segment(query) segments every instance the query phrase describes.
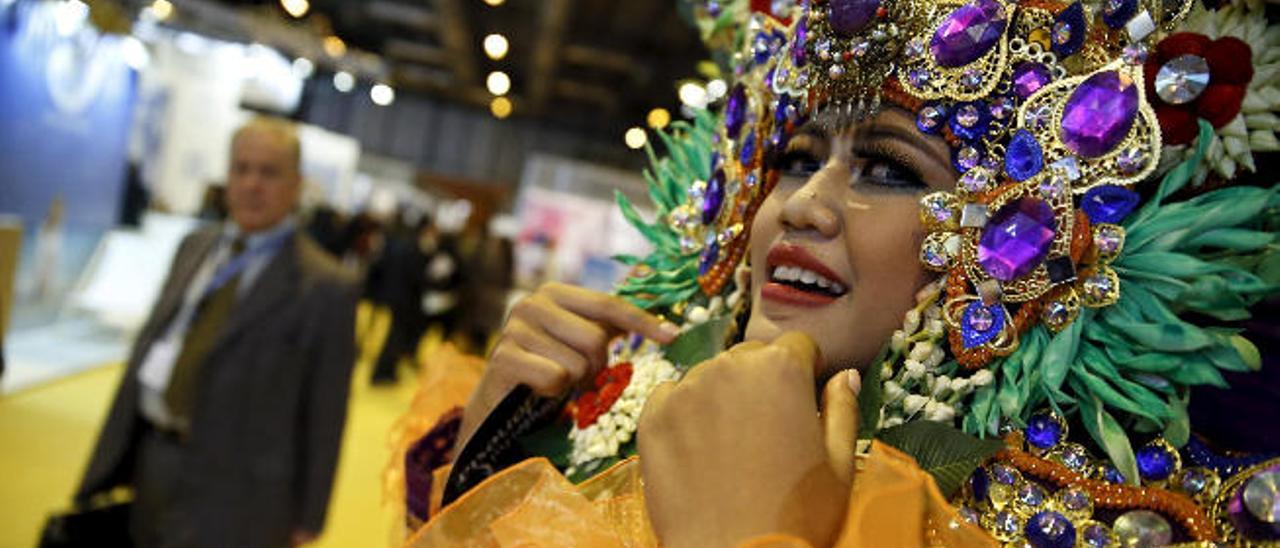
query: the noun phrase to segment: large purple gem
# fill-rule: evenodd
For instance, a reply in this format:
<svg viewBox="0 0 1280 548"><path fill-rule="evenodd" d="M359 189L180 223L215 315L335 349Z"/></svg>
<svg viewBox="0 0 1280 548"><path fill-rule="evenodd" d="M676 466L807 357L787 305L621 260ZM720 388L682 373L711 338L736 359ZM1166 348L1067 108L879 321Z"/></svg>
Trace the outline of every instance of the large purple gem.
<svg viewBox="0 0 1280 548"><path fill-rule="evenodd" d="M708 225L715 221L718 216L724 200L725 194L724 181L725 183L725 175L723 170L717 170L713 175L708 183L704 198L701 214L702 221L704 225Z"/></svg>
<svg viewBox="0 0 1280 548"><path fill-rule="evenodd" d="M807 27L807 20L802 18L797 25L795 33L795 40L793 44L791 53L795 64L798 67L804 66L806 59Z"/></svg>
<svg viewBox="0 0 1280 548"><path fill-rule="evenodd" d="M1067 101L1062 116L1062 140L1068 149L1084 158L1094 158L1104 155L1116 146L1126 137L1136 118L1138 110L1138 91L1131 78L1114 71L1108 71L1093 75L1080 84Z"/></svg>
<svg viewBox="0 0 1280 548"><path fill-rule="evenodd" d="M853 35L863 28L873 19L880 4L880 0L829 0L829 25L836 34L843 37L848 37Z"/></svg>
<svg viewBox="0 0 1280 548"><path fill-rule="evenodd" d="M931 39L930 50L936 62L943 67L957 67L966 65L978 59L995 45L1003 34L1007 24L1005 9L994 0L976 0L955 10L945 18Z"/></svg>
<svg viewBox="0 0 1280 548"><path fill-rule="evenodd" d="M724 113L726 129L730 139L736 139L738 134L742 127L746 117L747 101L746 93L744 87L740 84L734 86L727 100Z"/></svg>
<svg viewBox="0 0 1280 548"><path fill-rule="evenodd" d="M1054 238L1056 225L1052 208L1042 200L1028 196L1004 206L989 219L980 239L978 250L978 261L987 273L997 280L1006 282L1027 274L1044 259Z"/></svg>

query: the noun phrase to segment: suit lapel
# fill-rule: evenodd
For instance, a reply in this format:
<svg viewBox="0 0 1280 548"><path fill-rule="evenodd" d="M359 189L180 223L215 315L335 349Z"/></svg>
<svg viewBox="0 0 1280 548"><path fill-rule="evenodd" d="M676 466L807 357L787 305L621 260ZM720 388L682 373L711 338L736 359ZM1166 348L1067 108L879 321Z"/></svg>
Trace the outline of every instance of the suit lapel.
<svg viewBox="0 0 1280 548"><path fill-rule="evenodd" d="M154 318L158 321L152 329L166 329L183 303L194 277L213 250L219 239L217 231L210 231L202 234L193 240L187 257L181 257L176 260L174 266L174 283L167 292L161 294L156 305ZM156 331L152 337L159 337L163 331Z"/></svg>
<svg viewBox="0 0 1280 548"><path fill-rule="evenodd" d="M247 293L240 298L215 348L221 347L261 316L274 310L283 302L287 302L297 289L301 244L299 235L295 233L279 250L258 276Z"/></svg>

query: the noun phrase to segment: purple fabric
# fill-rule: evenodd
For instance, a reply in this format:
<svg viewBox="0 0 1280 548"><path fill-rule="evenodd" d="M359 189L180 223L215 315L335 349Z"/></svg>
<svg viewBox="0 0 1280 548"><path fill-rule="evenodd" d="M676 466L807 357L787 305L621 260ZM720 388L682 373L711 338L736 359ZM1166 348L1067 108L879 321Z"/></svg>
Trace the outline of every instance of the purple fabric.
<svg viewBox="0 0 1280 548"><path fill-rule="evenodd" d="M1258 347L1262 357L1261 371L1249 373L1222 372L1231 388L1225 390L1206 386L1193 389L1191 397L1190 414L1193 431L1202 435L1218 447L1239 451L1265 453L1280 453L1280 436L1271 435L1265 425L1280 425L1280 296L1263 302L1251 308L1255 318L1243 323L1244 335Z"/></svg>
<svg viewBox="0 0 1280 548"><path fill-rule="evenodd" d="M462 408L456 407L441 417L433 427L408 449L405 456L406 508L406 522L410 527L427 521L430 516L430 501L432 489L432 476L434 470L449 463L449 453L457 442L462 416Z"/></svg>

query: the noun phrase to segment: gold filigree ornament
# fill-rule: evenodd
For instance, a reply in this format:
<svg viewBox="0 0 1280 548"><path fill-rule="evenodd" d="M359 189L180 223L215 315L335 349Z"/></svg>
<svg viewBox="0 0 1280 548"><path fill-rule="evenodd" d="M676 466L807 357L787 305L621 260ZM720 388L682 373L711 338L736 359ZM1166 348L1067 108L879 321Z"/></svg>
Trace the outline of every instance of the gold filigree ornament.
<svg viewBox="0 0 1280 548"><path fill-rule="evenodd" d="M1017 128L1029 131L1040 145L1046 165L1066 166L1072 194L1082 195L1093 187L1106 184L1131 186L1152 174L1157 167L1161 146L1160 127L1154 112L1147 100L1142 65L1129 65L1120 59L1093 72L1056 81L1041 88L1019 107L1016 120ZM1133 108L1132 119L1123 137L1115 143L1107 143L1108 138L1097 135L1067 135L1071 128L1106 133L1109 128L1084 125L1090 123L1107 123L1102 119L1112 108L1123 107L1131 103ZM1063 117L1068 114L1075 114L1069 124ZM1067 113L1069 107L1081 109L1077 112ZM1083 118L1095 118L1096 122L1086 122Z"/></svg>
<svg viewBox="0 0 1280 548"><path fill-rule="evenodd" d="M1232 504L1243 497L1242 491L1246 488L1247 483L1257 475L1280 466L1280 458L1268 460L1248 468L1224 480L1207 509L1210 521L1214 524L1221 538L1226 540L1226 546L1275 546L1276 543L1251 539L1237 528L1237 523L1232 514ZM1245 505L1244 512L1251 513L1251 509L1241 499L1240 504ZM1256 519L1257 516L1243 516L1246 521L1251 517Z"/></svg>
<svg viewBox="0 0 1280 548"><path fill-rule="evenodd" d="M930 33L913 35L902 52L902 61L897 73L905 91L915 97L925 100L941 100L970 101L988 97L1002 82L1007 86L1007 78L1003 78L1009 62L1009 37L1016 8L1014 4L995 0L980 0L976 2L953 0L933 1L928 14ZM981 54L966 62L959 62L974 56L949 49L942 42L944 36L965 18L986 17L980 25L970 25L964 31L973 42L971 48Z"/></svg>

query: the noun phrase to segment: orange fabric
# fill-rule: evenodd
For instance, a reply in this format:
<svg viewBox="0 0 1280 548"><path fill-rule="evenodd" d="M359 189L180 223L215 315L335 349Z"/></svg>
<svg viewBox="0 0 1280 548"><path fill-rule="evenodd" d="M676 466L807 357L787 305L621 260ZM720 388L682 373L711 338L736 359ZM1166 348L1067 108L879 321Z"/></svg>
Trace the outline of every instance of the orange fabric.
<svg viewBox="0 0 1280 548"><path fill-rule="evenodd" d="M485 364L483 358L462 353L451 344L447 343L426 357L420 367L419 388L408 411L393 425L388 438L392 451L383 476L385 500L391 501L399 512L403 512L405 497L404 459L406 451L435 425L440 417L454 408L464 407L471 393L478 384ZM403 519L397 519L396 523L403 523ZM442 484L442 479L432 485Z"/></svg>
<svg viewBox="0 0 1280 548"><path fill-rule="evenodd" d="M647 521L637 459L628 459L577 487L570 483L545 459L530 459L491 477L435 516L406 543L409 547L464 546L489 547L522 546L576 546L632 548L658 546ZM906 547L927 546L967 547L998 546L986 533L957 519L955 511L942 497L930 476L916 465L913 459L893 448L876 442L867 458L861 459L844 526L836 546L847 547L884 546ZM803 539L782 535L766 535L741 544L748 547L781 546L809 546Z"/></svg>

